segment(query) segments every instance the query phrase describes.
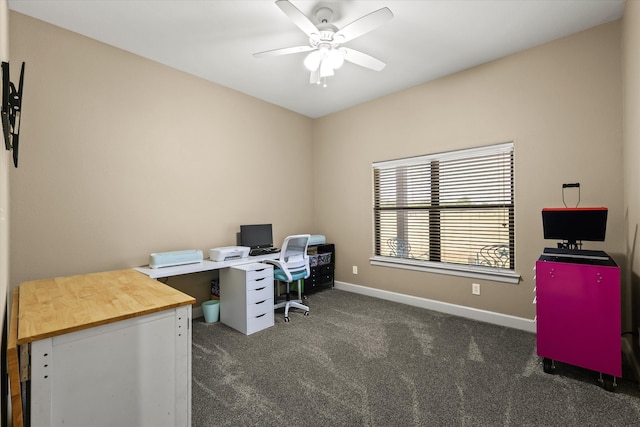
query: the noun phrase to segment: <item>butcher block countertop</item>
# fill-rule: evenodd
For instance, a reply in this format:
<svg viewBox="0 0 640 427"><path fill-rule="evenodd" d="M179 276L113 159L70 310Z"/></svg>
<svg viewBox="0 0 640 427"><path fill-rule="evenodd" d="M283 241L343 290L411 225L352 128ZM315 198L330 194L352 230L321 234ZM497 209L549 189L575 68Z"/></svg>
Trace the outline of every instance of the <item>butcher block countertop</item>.
<svg viewBox="0 0 640 427"><path fill-rule="evenodd" d="M22 345L30 342L131 318L195 303L194 298L155 280L133 269L121 270L32 281L21 283L19 289L18 344Z"/></svg>

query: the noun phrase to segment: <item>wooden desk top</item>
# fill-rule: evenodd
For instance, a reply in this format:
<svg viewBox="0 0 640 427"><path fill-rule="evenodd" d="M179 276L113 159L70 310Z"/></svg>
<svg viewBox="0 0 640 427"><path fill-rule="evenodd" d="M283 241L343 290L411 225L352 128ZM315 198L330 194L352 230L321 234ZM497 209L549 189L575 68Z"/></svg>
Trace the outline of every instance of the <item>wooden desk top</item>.
<svg viewBox="0 0 640 427"><path fill-rule="evenodd" d="M18 344L22 345L26 343L63 334L195 303L194 298L155 280L133 269L105 272L32 281L20 284L19 293Z"/></svg>

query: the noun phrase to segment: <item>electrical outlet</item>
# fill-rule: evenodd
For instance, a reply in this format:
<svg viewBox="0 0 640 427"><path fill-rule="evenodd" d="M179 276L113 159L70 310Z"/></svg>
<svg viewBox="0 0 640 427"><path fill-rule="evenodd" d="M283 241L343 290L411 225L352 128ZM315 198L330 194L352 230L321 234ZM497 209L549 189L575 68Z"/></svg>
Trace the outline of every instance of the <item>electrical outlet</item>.
<svg viewBox="0 0 640 427"><path fill-rule="evenodd" d="M474 283L472 283L472 294L476 295L480 295L480 284Z"/></svg>
<svg viewBox="0 0 640 427"><path fill-rule="evenodd" d="M353 266L352 269L353 274L356 275L358 274L358 268L357 266Z"/></svg>

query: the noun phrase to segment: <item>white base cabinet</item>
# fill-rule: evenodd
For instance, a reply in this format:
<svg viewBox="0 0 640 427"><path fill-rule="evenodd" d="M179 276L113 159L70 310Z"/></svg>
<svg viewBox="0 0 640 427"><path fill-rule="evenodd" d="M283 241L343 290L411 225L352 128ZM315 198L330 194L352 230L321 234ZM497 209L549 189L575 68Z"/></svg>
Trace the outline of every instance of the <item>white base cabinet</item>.
<svg viewBox="0 0 640 427"><path fill-rule="evenodd" d="M191 423L191 305L188 305L31 342L31 426L92 426L189 427Z"/></svg>

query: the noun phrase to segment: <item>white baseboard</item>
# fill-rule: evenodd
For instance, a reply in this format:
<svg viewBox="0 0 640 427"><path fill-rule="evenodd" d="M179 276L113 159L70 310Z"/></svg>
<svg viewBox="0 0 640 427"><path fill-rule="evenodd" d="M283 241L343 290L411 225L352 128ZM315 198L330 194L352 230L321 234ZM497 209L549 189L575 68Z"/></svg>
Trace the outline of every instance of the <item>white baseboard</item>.
<svg viewBox="0 0 640 427"><path fill-rule="evenodd" d="M335 281L335 288L341 290L365 295L418 307L458 316L489 323L535 333L536 327L534 320L502 314L438 301L392 292L343 282Z"/></svg>
<svg viewBox="0 0 640 427"><path fill-rule="evenodd" d="M527 319L493 312L447 303L393 292L337 281L335 281L335 288L341 290L365 295L418 307L489 323L535 333L536 329L535 321L531 319ZM192 318L202 317L203 313L200 305L192 307Z"/></svg>

